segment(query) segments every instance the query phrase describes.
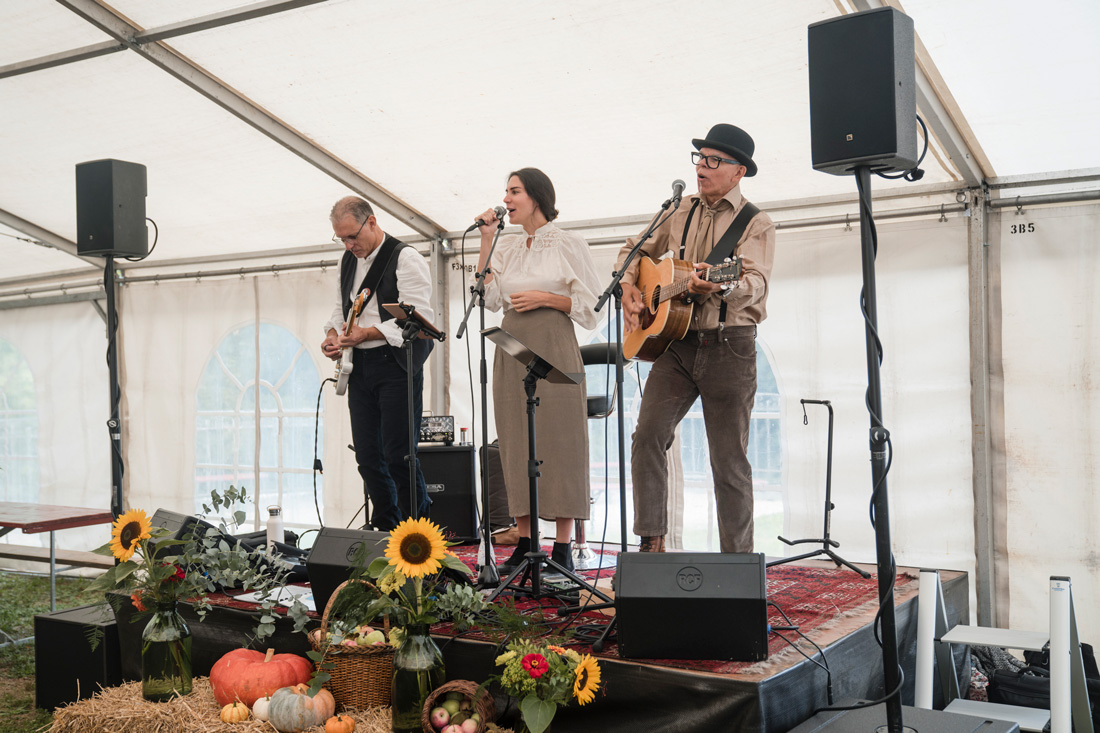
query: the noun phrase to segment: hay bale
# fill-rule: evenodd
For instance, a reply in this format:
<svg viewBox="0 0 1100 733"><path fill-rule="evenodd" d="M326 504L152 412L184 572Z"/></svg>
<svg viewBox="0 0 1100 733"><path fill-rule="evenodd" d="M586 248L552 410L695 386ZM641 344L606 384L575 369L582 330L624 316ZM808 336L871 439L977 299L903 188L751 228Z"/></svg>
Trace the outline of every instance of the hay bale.
<svg viewBox="0 0 1100 733"><path fill-rule="evenodd" d="M49 733L116 733L129 730L145 733L274 733L275 729L270 723L250 719L241 723L229 724L222 722L219 717L221 707L216 701L206 677L194 679L192 694L162 703L149 702L142 698L140 681L102 690L92 697L60 708L55 712ZM356 720L356 733L389 733L391 720L389 708L376 708L362 711L352 710L343 713ZM321 731L322 727L315 727L313 731Z"/></svg>

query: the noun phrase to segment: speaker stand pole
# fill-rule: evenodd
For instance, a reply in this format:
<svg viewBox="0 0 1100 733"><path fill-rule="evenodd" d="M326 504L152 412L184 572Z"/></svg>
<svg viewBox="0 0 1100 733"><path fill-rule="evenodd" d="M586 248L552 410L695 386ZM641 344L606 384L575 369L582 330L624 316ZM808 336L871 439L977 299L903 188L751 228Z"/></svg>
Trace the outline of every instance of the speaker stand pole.
<svg viewBox="0 0 1100 733"><path fill-rule="evenodd" d="M857 166L855 173L860 202L860 225L863 281L863 302L868 380L866 399L870 420L869 440L872 472L872 501L876 541L877 573L880 609L879 613L886 700L887 732L900 733L905 730L902 719L901 683L894 599L894 581L896 573L891 544L888 495L886 475L886 452L889 435L881 421L882 409L880 370L881 348L877 326L877 301L875 271L876 239L871 207L870 170L869 166Z"/></svg>
<svg viewBox="0 0 1100 733"><path fill-rule="evenodd" d="M114 259L112 253L105 256L104 287L106 297L107 335L108 346L107 355L109 378L109 403L110 415L107 422L111 448L112 487L111 500L111 511L116 518L124 512L123 503L122 484L124 469L122 450L122 427L120 415L120 403L121 391L119 381L117 331L118 323Z"/></svg>

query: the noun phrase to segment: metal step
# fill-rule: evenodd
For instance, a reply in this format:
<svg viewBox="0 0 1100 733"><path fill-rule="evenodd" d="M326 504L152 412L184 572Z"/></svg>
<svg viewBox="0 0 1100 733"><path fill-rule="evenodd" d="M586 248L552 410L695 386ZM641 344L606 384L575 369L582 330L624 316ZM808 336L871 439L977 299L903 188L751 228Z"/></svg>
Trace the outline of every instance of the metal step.
<svg viewBox="0 0 1100 733"><path fill-rule="evenodd" d="M1050 710L959 699L955 699L945 707L946 712L1018 723L1022 731L1033 731L1041 733L1050 719Z"/></svg>
<svg viewBox="0 0 1100 733"><path fill-rule="evenodd" d="M1049 640L1049 633L961 625L953 628L941 637L940 641L958 644L989 646L1016 649L1040 651Z"/></svg>

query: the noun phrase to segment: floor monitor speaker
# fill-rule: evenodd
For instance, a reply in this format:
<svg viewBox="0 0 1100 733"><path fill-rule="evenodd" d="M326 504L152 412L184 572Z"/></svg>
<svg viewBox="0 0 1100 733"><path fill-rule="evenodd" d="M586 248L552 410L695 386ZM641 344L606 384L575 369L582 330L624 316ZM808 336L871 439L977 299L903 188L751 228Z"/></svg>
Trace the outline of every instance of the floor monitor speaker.
<svg viewBox="0 0 1100 733"><path fill-rule="evenodd" d="M624 658L715 659L739 661L759 661L767 658L768 626L765 587L765 562L763 554L703 553L631 553L619 554L615 596L619 654ZM658 634L653 630L674 622L679 630L676 634ZM690 619L690 623L677 623L678 619Z"/></svg>
<svg viewBox="0 0 1100 733"><path fill-rule="evenodd" d="M123 681L120 657L119 636L114 613L108 604L103 603L34 616L34 636L36 706L48 710L92 696L100 689L119 685ZM95 650L91 648L87 634L93 627L101 636Z"/></svg>
<svg viewBox="0 0 1100 733"><path fill-rule="evenodd" d="M851 174L858 165L881 171L903 171L915 167L917 158L914 47L914 28L912 19L894 8L886 6L814 23L808 27L808 63L812 165L813 169L837 175Z"/></svg>
<svg viewBox="0 0 1100 733"><path fill-rule="evenodd" d="M474 447L470 445L432 445L419 447L418 456L427 486L428 495L432 502L429 514L430 519L441 527L447 540L463 543L477 542L481 536L477 516Z"/></svg>
<svg viewBox="0 0 1100 733"><path fill-rule="evenodd" d="M310 585L318 613L323 612L329 599L340 584L349 579L356 554L365 543L367 550L365 568L374 559L384 555L390 536L389 532L322 527L314 541L306 562Z"/></svg>
<svg viewBox="0 0 1100 733"><path fill-rule="evenodd" d="M147 186L146 167L140 164L110 159L76 164L77 250L80 256L145 257L148 253L148 232L146 224L146 204Z"/></svg>

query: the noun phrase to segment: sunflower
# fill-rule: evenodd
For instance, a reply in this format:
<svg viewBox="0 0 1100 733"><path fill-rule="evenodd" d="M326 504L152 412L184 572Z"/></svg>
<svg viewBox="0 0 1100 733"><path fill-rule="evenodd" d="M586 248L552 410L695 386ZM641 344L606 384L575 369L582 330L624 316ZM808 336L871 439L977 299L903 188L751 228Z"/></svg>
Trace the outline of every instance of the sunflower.
<svg viewBox="0 0 1100 733"><path fill-rule="evenodd" d="M140 541L151 537L152 524L143 510L132 510L120 516L113 525L110 546L113 555L119 560L124 562L131 559Z"/></svg>
<svg viewBox="0 0 1100 733"><path fill-rule="evenodd" d="M595 659L589 655L585 654L581 658L575 670L574 695L580 704L584 705L593 700L601 679L601 674L599 666Z"/></svg>
<svg viewBox="0 0 1100 733"><path fill-rule="evenodd" d="M385 555L396 569L408 578L419 578L441 570L441 562L447 550L441 532L437 526L425 518L405 520L392 531Z"/></svg>

